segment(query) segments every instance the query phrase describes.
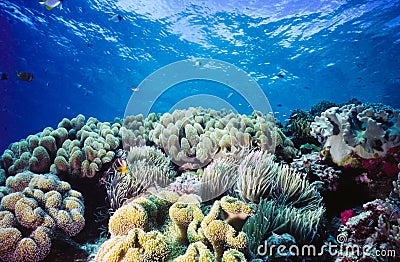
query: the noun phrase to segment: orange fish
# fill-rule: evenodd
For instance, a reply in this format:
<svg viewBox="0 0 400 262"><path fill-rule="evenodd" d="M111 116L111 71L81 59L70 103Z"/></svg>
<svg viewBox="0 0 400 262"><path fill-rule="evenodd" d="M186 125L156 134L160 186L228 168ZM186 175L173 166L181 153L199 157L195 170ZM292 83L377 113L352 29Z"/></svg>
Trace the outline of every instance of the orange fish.
<svg viewBox="0 0 400 262"><path fill-rule="evenodd" d="M119 174L125 174L129 172L127 163L124 159L120 158L117 158L113 163L112 168Z"/></svg>

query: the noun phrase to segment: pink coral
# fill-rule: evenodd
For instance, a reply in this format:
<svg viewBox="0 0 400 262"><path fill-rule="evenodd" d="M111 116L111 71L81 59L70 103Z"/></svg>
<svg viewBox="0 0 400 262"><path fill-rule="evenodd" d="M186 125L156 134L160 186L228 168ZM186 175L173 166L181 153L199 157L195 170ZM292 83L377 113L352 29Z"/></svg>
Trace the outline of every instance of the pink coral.
<svg viewBox="0 0 400 262"><path fill-rule="evenodd" d="M349 209L350 210L346 210L342 212L341 211L341 216L342 224L346 224L349 219L354 216L355 216L355 214L353 210Z"/></svg>

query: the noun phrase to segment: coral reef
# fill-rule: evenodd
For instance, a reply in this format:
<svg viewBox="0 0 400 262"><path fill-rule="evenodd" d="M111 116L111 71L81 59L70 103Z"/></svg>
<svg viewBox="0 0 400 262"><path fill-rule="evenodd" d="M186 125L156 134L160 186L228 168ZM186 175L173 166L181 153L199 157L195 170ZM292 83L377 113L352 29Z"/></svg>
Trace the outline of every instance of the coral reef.
<svg viewBox="0 0 400 262"><path fill-rule="evenodd" d="M68 183L59 180L57 176L50 174L39 175L27 171L24 173L19 173L13 177L9 177L6 182L7 186L10 190L8 194L2 197L0 205L0 218L1 216L0 229L2 238L0 240L1 245L0 254L3 261L39 261L45 258L50 251L53 233L57 230L69 236L75 236L82 230L85 224L85 220L83 216L84 211L83 196L78 192L72 189Z"/></svg>
<svg viewBox="0 0 400 262"><path fill-rule="evenodd" d="M363 205L364 211L359 214L348 219L346 223L339 230L340 234L341 248L348 251L343 254L339 254L336 261L383 261L384 257L379 257L379 251L390 252L389 258L400 260L400 208L398 199L394 200L387 199L385 200L377 199Z"/></svg>
<svg viewBox="0 0 400 262"><path fill-rule="evenodd" d="M163 261L168 261L174 253L174 244L169 238L157 231L145 232L141 228L136 228L131 230L125 235L115 237L110 239L103 243L95 258L95 261L105 261L109 262L126 261L146 261L150 262Z"/></svg>
<svg viewBox="0 0 400 262"><path fill-rule="evenodd" d="M103 243L96 257L97 261L118 261L118 259L125 259L132 253L144 254L144 250L135 251L127 249L150 247L140 242L136 244L135 239L146 239L147 234L153 236L153 243L160 243L161 247L165 246L169 249L158 257L152 257L153 261L165 261L171 259L171 255L179 261L189 261L196 256L204 257L210 261L234 261L238 259L244 261L244 254L238 251L245 251L247 246L247 237L240 229L247 219L255 213L252 206L247 205L235 198L225 196L214 203L206 216L200 208L200 198L184 195L165 205L165 200L155 196L140 197L128 202L117 210L110 219L109 228L112 238ZM169 211L169 219L165 220L165 210ZM138 235L133 238L132 234ZM146 260L134 260L138 261L148 261Z"/></svg>
<svg viewBox="0 0 400 262"><path fill-rule="evenodd" d="M241 198L247 201L258 203L262 198L269 199L280 199L283 204L290 204L297 207L306 207L319 206L322 200L320 195L314 186L307 181L304 175L286 165L279 164L274 162L274 156L262 151L253 151L247 155L239 165L238 172L237 188Z"/></svg>
<svg viewBox="0 0 400 262"><path fill-rule="evenodd" d="M197 193L201 198L204 202L215 198L219 196L233 187L235 183L237 178L237 173L236 175L238 165L236 160L232 158L220 158L213 161L204 169L200 179L200 188Z"/></svg>
<svg viewBox="0 0 400 262"><path fill-rule="evenodd" d="M152 187L167 187L172 182L171 180L177 173L171 168L170 159L162 152L158 149L147 146L143 146L141 147L132 147L127 155L127 159L129 170L127 174L113 173L109 174L108 181L105 181L106 190L111 209L115 210L122 206L125 200L139 195L145 192Z"/></svg>
<svg viewBox="0 0 400 262"><path fill-rule="evenodd" d="M1 157L0 164L7 176L10 176L26 170L41 174L50 172L60 175L70 174L85 177L93 177L101 169L103 165L110 162L114 156L114 150L118 148L121 144L120 123L116 123L100 122L95 118L89 118L85 123L85 116L79 115L71 120L64 118L58 125L57 129L47 127L43 131L14 143L5 151Z"/></svg>
<svg viewBox="0 0 400 262"><path fill-rule="evenodd" d="M146 118L140 115L117 119L110 123L79 115L71 120L63 119L56 128L45 128L42 132L10 145L0 158L0 261L31 261L52 260L55 247L62 252L68 253L59 242L67 243L84 258L91 252L96 261L227 261L275 261L299 259L289 252L281 253L274 249L273 254L263 255L258 250L261 244L283 246L312 244L319 247L331 240L338 230L348 241L340 243L343 248L367 246L374 250L393 250L399 259L400 183L400 114L398 110L375 104L349 104L339 107L325 100L308 111L295 110L284 129L273 116L254 112L249 116L201 108L191 108L161 115L151 114ZM363 261L380 260L375 256L361 257L356 252L332 257L338 261ZM345 201L353 187L366 194L356 200ZM83 245L92 245L98 248L85 249ZM85 197L86 217L84 215L83 193ZM357 206L370 200L360 210ZM90 215L101 209L98 216ZM97 238L108 234L109 239ZM299 158L297 148L303 153Z"/></svg>
<svg viewBox="0 0 400 262"><path fill-rule="evenodd" d="M305 174L314 180L313 185L317 187L321 191L336 191L339 185L339 178L342 173L342 171L333 167L328 165L327 161L318 153L312 153L310 154L305 154L300 158L294 159L292 163L291 162L291 167Z"/></svg>
<svg viewBox="0 0 400 262"><path fill-rule="evenodd" d="M79 124L74 124L74 119L69 122L65 120L60 123L59 126L66 128L71 135L62 145L57 151L57 154L51 169L54 173L61 174L67 173L78 176L93 178L101 169L104 164L111 162L115 154L114 150L118 148L121 144L120 123L99 122L96 118L90 117L85 123L83 115L78 115L77 120Z"/></svg>
<svg viewBox="0 0 400 262"><path fill-rule="evenodd" d="M302 110L294 110L291 114L283 129L284 134L289 137L290 137L296 147L299 148L301 144L310 143L316 143L317 141L311 135L311 130L310 125L313 120L313 116L309 112Z"/></svg>
<svg viewBox="0 0 400 262"><path fill-rule="evenodd" d="M148 131L146 131L146 122L142 115L138 115L136 116L127 116L124 120L122 128L121 126L122 140L123 148L125 151L129 151L131 147L138 146L145 146L148 139Z"/></svg>
<svg viewBox="0 0 400 262"><path fill-rule="evenodd" d="M185 254L178 257L173 261L176 262L197 262L206 261L215 262L217 261L215 257L211 251L209 250L205 244L199 241L200 242L191 243L188 247Z"/></svg>
<svg viewBox="0 0 400 262"><path fill-rule="evenodd" d="M374 159L387 157L395 147L400 146L400 111L380 104L365 104L357 105L351 104L340 107L331 107L320 115L315 117L315 121L311 125L311 133L322 142L325 142L324 147L324 154L328 155L335 163L341 166L361 166L360 159ZM396 174L399 170L394 170Z"/></svg>
<svg viewBox="0 0 400 262"><path fill-rule="evenodd" d="M174 163L180 166L185 166L192 169L196 169L205 166L217 157L235 154L240 154L241 149L252 147L254 144L263 150L273 153L277 146L281 145L285 154L291 155L295 150L289 150L290 142L276 126L276 121L271 115L262 115L256 111L250 116L240 115L223 111L217 111L210 109L206 110L201 108L190 108L187 110L176 110L172 114L166 113L160 117L160 121L155 124L154 130L150 130L149 139L164 150L171 158Z"/></svg>
<svg viewBox="0 0 400 262"><path fill-rule="evenodd" d="M305 208L296 208L293 206L280 203L276 200L261 199L260 203L258 205L257 211L253 217L249 218L243 228L249 239L249 245L253 256L257 256L257 249L259 245L263 244L266 239L273 233L280 234L288 233L294 237L298 243L311 243L316 235L320 222L325 211L324 206Z"/></svg>

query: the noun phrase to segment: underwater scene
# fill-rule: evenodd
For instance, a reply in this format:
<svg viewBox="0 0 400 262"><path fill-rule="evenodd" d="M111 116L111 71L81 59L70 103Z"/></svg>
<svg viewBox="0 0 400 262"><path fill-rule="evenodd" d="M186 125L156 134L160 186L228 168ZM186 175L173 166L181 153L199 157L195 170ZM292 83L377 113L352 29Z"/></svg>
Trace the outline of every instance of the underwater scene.
<svg viewBox="0 0 400 262"><path fill-rule="evenodd" d="M35 1L1 0L0 5L0 195L0 262L55 261L211 262L314 261L356 262L361 261L400 261L400 1L388 0L285 1L137 0L96 1L42 0Z"/></svg>

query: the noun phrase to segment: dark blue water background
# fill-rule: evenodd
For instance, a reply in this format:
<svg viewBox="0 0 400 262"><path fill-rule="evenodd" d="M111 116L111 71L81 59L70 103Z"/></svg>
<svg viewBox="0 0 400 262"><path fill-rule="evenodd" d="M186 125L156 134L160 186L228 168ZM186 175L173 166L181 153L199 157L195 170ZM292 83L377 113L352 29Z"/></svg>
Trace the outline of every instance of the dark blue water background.
<svg viewBox="0 0 400 262"><path fill-rule="evenodd" d="M0 0L0 70L8 75L8 80L0 81L0 151L4 150L10 143L40 131L47 126L55 127L63 117L71 118L81 113L88 117L93 116L103 121L111 121L116 117L123 117L126 105L132 93L131 87L135 87L152 72L172 62L199 57L218 59L234 64L244 70L257 81L267 96L277 117L283 122L294 109L307 109L318 101L325 100L341 103L355 97L364 102L380 102L400 108L400 1L306 1L302 0L282 1L184 1L138 0L102 1L98 0L82 1L64 0L62 7L49 11L36 1L17 0L9 1ZM195 81L191 86L189 82L168 91L157 102L153 110L160 112L168 111L170 107L185 96L206 91L222 97L226 95L221 87L206 81ZM26 71L34 73L33 82L22 82L16 76L14 71ZM240 111L242 100L235 94L230 97ZM108 19L116 13L124 18L118 23ZM243 106L242 113L247 113L247 107Z"/></svg>

